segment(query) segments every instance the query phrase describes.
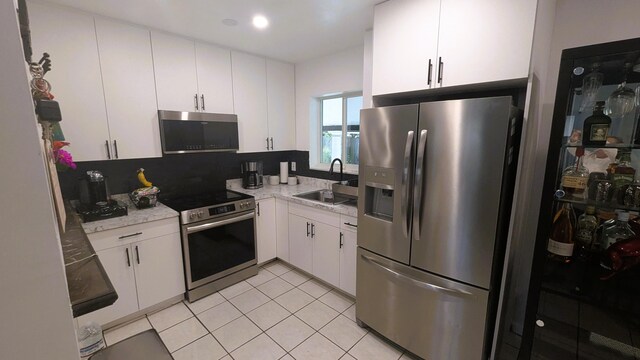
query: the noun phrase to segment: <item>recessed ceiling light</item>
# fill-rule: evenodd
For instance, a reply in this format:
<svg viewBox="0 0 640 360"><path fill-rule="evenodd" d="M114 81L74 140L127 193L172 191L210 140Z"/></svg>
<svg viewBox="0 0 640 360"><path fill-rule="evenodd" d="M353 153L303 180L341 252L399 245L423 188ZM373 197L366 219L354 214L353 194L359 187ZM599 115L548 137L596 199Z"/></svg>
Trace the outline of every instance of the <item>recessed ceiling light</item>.
<svg viewBox="0 0 640 360"><path fill-rule="evenodd" d="M239 23L234 19L227 18L227 19L222 20L222 22L224 25L231 26L235 26Z"/></svg>
<svg viewBox="0 0 640 360"><path fill-rule="evenodd" d="M253 18L253 26L259 29L263 29L267 27L268 27L269 23L268 19L265 16L261 15L255 15Z"/></svg>

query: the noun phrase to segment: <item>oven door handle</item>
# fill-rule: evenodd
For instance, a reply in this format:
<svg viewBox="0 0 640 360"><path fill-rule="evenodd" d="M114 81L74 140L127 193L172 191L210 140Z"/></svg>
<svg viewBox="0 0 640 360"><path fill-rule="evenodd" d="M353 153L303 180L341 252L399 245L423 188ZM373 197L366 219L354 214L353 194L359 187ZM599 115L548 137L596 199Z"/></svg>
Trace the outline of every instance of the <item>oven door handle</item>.
<svg viewBox="0 0 640 360"><path fill-rule="evenodd" d="M187 234L189 234L217 227L250 219L255 218L255 213L251 212L240 216L218 221L208 223L200 225L192 226L186 228Z"/></svg>

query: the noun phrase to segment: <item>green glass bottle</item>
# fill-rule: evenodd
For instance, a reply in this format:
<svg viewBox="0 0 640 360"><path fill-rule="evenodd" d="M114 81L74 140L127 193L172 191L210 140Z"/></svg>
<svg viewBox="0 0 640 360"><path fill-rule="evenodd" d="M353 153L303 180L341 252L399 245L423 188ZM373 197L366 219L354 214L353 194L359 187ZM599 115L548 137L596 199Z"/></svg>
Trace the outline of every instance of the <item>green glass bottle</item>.
<svg viewBox="0 0 640 360"><path fill-rule="evenodd" d="M585 119L583 127L582 144L585 145L605 145L607 137L609 133L611 125L611 118L604 114L605 101L597 101L594 109L593 114Z"/></svg>

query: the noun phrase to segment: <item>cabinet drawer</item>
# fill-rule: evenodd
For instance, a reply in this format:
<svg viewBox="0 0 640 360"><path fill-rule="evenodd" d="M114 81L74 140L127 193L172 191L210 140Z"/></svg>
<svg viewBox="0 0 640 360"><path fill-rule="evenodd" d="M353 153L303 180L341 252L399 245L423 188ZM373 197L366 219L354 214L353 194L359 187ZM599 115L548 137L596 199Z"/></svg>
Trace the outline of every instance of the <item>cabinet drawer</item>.
<svg viewBox="0 0 640 360"><path fill-rule="evenodd" d="M357 232L358 219L355 217L353 217L345 215L341 215L340 218L340 229L350 231Z"/></svg>
<svg viewBox="0 0 640 360"><path fill-rule="evenodd" d="M301 205L293 203L289 203L289 213L304 217L308 219L327 224L335 227L339 227L340 221L340 215L333 213L328 211L322 210L308 206Z"/></svg>
<svg viewBox="0 0 640 360"><path fill-rule="evenodd" d="M153 238L168 234L179 233L179 222L177 217L155 221L104 231L88 234L88 237L96 252L97 251L131 243L137 241Z"/></svg>

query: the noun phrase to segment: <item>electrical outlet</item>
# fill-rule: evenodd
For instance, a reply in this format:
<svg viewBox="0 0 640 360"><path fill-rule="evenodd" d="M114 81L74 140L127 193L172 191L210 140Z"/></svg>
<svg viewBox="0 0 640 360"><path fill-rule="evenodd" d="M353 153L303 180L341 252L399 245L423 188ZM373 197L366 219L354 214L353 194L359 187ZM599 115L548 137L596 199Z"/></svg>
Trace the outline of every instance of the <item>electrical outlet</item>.
<svg viewBox="0 0 640 360"><path fill-rule="evenodd" d="M296 162L294 161L292 162L291 163L291 171L294 172L296 171Z"/></svg>

